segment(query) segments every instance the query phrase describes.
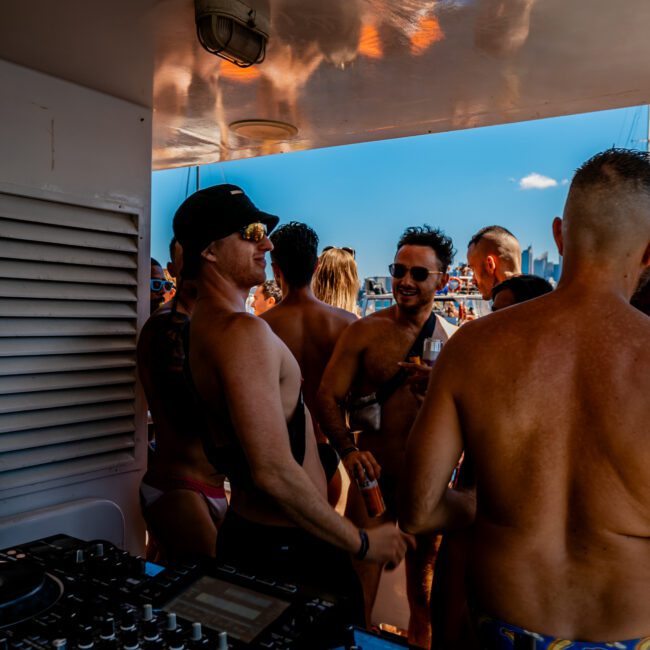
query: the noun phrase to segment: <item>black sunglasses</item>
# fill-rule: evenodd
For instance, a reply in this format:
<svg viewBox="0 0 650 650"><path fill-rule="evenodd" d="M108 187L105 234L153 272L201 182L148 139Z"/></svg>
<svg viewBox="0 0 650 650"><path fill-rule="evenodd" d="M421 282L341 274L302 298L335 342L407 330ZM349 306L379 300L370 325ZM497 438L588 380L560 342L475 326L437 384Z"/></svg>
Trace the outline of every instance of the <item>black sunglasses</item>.
<svg viewBox="0 0 650 650"><path fill-rule="evenodd" d="M265 224L260 222L256 222L247 225L239 230L240 235L244 240L256 243L261 241L267 234L267 228Z"/></svg>
<svg viewBox="0 0 650 650"><path fill-rule="evenodd" d="M389 265L389 271L392 277L396 279L401 279L405 277L408 272L414 281L419 282L423 282L431 275L442 275L442 271L431 271L424 267L419 266L407 267L405 264L396 263Z"/></svg>
<svg viewBox="0 0 650 650"><path fill-rule="evenodd" d="M166 280L156 279L150 279L150 290L154 292L159 292L163 290L167 292L171 291L174 287L174 283L170 281Z"/></svg>

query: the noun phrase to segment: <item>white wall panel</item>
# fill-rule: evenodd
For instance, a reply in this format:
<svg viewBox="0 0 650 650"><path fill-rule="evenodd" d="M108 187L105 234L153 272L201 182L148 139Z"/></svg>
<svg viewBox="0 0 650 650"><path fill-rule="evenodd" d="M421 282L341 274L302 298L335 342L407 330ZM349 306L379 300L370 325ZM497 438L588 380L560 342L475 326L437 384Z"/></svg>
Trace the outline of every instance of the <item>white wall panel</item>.
<svg viewBox="0 0 650 650"><path fill-rule="evenodd" d="M0 84L11 91L0 98L0 211L0 520L10 521L41 509L53 512L67 502L88 498L113 501L126 518L125 543L133 551L142 551L143 533L136 490L146 463L146 406L135 376L135 341L148 312L150 179L151 175L151 113L148 109L0 60Z"/></svg>

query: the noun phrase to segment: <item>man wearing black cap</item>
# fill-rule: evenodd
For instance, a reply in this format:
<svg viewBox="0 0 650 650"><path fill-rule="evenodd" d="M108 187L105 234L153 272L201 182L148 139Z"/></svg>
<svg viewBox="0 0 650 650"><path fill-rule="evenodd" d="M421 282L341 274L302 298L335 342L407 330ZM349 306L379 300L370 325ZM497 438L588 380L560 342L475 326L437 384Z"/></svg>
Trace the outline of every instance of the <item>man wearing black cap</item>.
<svg viewBox="0 0 650 650"><path fill-rule="evenodd" d="M230 507L217 538L217 559L259 574L278 574L285 580L315 584L339 593L359 593L347 552L380 563L401 561L406 549L406 540L392 524L365 532L337 514L327 503L325 477L318 455L311 420L303 405L300 370L294 357L263 320L246 313L244 304L250 288L265 281L265 256L273 247L266 234L277 224L278 218L258 210L239 187L221 184L195 193L180 206L174 218L174 232L184 251L184 278L196 280L197 299L189 330L188 353L190 372L210 425L210 436L204 442L206 452L215 469L229 478L232 490Z"/></svg>

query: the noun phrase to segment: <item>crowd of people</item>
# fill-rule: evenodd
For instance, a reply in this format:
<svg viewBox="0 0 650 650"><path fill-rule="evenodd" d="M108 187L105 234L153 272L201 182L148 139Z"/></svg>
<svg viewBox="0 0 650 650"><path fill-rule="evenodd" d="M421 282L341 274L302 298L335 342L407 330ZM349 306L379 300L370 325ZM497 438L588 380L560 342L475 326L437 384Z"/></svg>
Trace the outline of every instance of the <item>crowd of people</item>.
<svg viewBox="0 0 650 650"><path fill-rule="evenodd" d="M432 310L437 293L446 286L456 250L442 230L425 225L406 228L389 263L395 305L359 319L356 303L359 288L354 249L320 246L316 232L303 222L280 223L278 217L259 210L239 187L224 184L203 189L188 197L176 212L168 272L176 278L174 299L159 306L168 279L152 265L152 314L138 338L138 368L154 424L156 444L141 486L141 500L153 553L162 561L200 554L260 575L274 571L282 580L310 585L343 597L350 622L368 626L382 571L405 561L410 616L408 638L415 648L473 649L650 649L650 605L644 595L650 579L650 456L648 382L650 355L650 163L645 153L611 149L587 161L574 175L564 212L551 226L564 264L558 287L521 271L521 248L515 236L500 225L482 228L468 241L467 258L477 289L495 313L457 328ZM362 489L377 482L386 506L378 516L370 516ZM434 338L445 344L433 367L421 364L425 340ZM245 306L252 286L256 287L250 314ZM274 280L265 279L268 252Z"/></svg>

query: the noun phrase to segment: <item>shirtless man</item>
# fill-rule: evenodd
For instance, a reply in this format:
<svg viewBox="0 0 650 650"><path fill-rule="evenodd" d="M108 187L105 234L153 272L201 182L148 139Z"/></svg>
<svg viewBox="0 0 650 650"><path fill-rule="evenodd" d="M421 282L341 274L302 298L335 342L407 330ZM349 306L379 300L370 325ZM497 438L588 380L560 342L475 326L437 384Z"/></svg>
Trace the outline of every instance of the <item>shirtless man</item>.
<svg viewBox="0 0 650 650"><path fill-rule="evenodd" d="M375 391L395 375L431 313L436 291L443 288L448 280L447 270L453 258L452 242L440 232L426 227L407 229L400 240L391 270L396 304L353 323L341 336L323 376L320 392L320 422L323 430L337 448L351 478L359 477L363 467L369 478L379 477L388 512L379 521L396 521L395 498L403 467L403 457L407 437L416 415L419 403L406 382L402 383L385 402L381 409L381 424L378 432L360 431L357 447L342 410L349 394L365 396ZM407 591L411 613L409 628L409 642L427 648L430 642L429 603L435 545L434 536L424 536L418 540L417 549L408 552L406 557ZM358 569L364 587L368 620L375 599L382 568L367 565ZM365 528L373 525L356 488L350 488L347 515ZM438 316L433 336L446 340L452 326Z"/></svg>
<svg viewBox="0 0 650 650"><path fill-rule="evenodd" d="M195 287L189 282L184 282L181 275L179 291L172 302L164 303L146 322L140 334L137 347L138 372L146 395L155 430L156 449L150 456L147 471L141 483L140 492L144 515L151 538L164 560L173 560L190 555L215 556L217 529L224 517L227 505L223 484L223 476L217 475L204 454L200 435L207 425L195 407L194 394L183 373L183 352L181 334L189 320L195 302ZM173 240L170 247L173 275L178 278L182 263L180 246Z"/></svg>
<svg viewBox="0 0 650 650"><path fill-rule="evenodd" d="M257 287L253 295L251 306L255 315L260 316L272 308L279 304L282 299L282 293L280 288L274 280L268 280Z"/></svg>
<svg viewBox="0 0 650 650"><path fill-rule="evenodd" d="M150 315L157 310L166 300L166 296L173 288L173 283L166 278L164 271L160 263L152 257L151 259L150 282Z"/></svg>
<svg viewBox="0 0 650 650"><path fill-rule="evenodd" d="M503 227L494 225L483 228L472 237L468 245L467 257L469 265L473 273L473 280L484 300L490 300L492 296L492 290L496 285L513 276L521 274L521 249L518 241L512 233Z"/></svg>
<svg viewBox="0 0 650 650"><path fill-rule="evenodd" d="M318 261L318 236L309 226L296 222L291 222L274 231L270 238L274 247L271 253L272 268L277 282L282 291L282 302L272 310L265 312L263 317L277 336L285 343L298 362L302 374L305 403L310 411L328 484L328 501L335 506L341 491L341 479L337 471L339 458L322 433L314 416L316 412L317 393L324 370L331 356L337 340L349 324L357 320L356 316L344 310L330 306L314 297L310 284Z"/></svg>
<svg viewBox="0 0 650 650"><path fill-rule="evenodd" d="M278 218L258 210L238 186L220 185L198 191L182 204L174 216L174 232L183 248L185 278L196 280L197 298L189 334L189 364L194 382L209 420L210 434L204 442L211 463L229 477L232 492L230 505L217 539L217 559L255 573L276 574L286 581L316 584L319 588L353 596L358 586L350 564L349 553L377 563L399 562L405 553L406 539L391 525L364 532L336 513L327 503L325 477L318 455L309 412L303 407L300 369L294 357L265 321L245 312L245 301L251 286L262 283L265 277L265 254L273 249L266 233L277 224ZM358 621L360 598L355 602Z"/></svg>
<svg viewBox="0 0 650 650"><path fill-rule="evenodd" d="M409 438L406 464L409 481L401 502L400 525L410 532L427 532L464 524L475 515L470 560L472 599L483 647L494 648L531 647L533 632L537 648L593 648L622 639L636 639L611 646L622 649L650 647L650 620L650 472L650 402L648 398L650 320L628 304L642 270L650 265L650 166L646 153L610 149L582 165L573 179L562 220L554 220L553 231L565 264L557 289L537 299L497 312L462 328L442 352L433 371L425 401ZM477 480L475 502L468 493L448 491L447 480L463 448L474 464Z"/></svg>

